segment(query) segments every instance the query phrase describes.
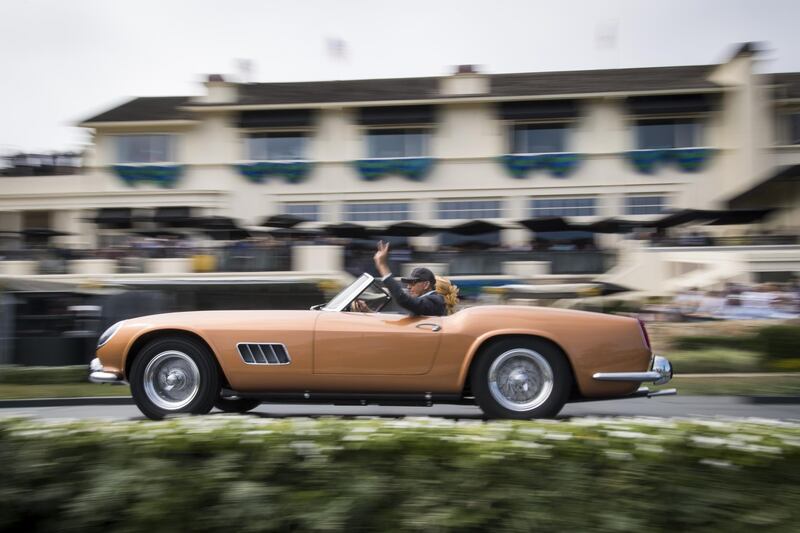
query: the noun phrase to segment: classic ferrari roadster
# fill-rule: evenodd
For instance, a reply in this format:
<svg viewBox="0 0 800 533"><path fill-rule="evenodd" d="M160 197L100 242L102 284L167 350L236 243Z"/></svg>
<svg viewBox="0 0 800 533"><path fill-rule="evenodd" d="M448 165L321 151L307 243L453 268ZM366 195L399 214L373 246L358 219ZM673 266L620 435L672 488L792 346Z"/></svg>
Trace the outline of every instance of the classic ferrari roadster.
<svg viewBox="0 0 800 533"><path fill-rule="evenodd" d="M560 309L511 306L480 306L467 308L445 317L411 316L380 312L392 298L379 282L366 273L328 302L306 311L207 311L162 314L128 319L109 327L98 341L97 358L92 361L90 380L97 383L130 383L133 399L145 416L155 419L178 413L207 414L214 406L223 411L246 412L263 402L428 405L436 403L477 404L489 418L528 418L556 416L566 402L574 401L674 394L673 389L654 392L639 387L643 381L662 385L672 378L671 364L664 358L653 354L644 324L633 318ZM349 310L357 298L375 312L363 313Z"/></svg>

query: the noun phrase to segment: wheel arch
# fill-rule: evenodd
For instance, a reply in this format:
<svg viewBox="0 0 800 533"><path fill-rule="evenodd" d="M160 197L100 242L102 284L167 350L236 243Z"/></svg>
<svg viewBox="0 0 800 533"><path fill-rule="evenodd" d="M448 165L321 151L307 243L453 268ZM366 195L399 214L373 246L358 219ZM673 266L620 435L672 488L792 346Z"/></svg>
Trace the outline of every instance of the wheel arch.
<svg viewBox="0 0 800 533"><path fill-rule="evenodd" d="M223 386L228 386L228 380L220 363L217 355L211 344L201 335L194 331L176 328L169 328L165 329L154 329L143 333L134 339L129 346L127 350L124 362L124 375L125 379L129 378L132 365L134 360L146 345L151 341L160 337L184 337L198 342L205 346L212 355L217 367L218 373Z"/></svg>
<svg viewBox="0 0 800 533"><path fill-rule="evenodd" d="M580 394L579 385L575 376L575 370L571 359L568 352L564 349L562 345L548 335L539 332L521 331L504 331L500 332L493 332L480 337L472 345L464 361L459 377L462 392L466 393L469 389L470 385L471 374L477 360L477 356L482 352L497 342L514 338L534 339L546 342L559 352L566 359L570 372L570 376L573 396Z"/></svg>

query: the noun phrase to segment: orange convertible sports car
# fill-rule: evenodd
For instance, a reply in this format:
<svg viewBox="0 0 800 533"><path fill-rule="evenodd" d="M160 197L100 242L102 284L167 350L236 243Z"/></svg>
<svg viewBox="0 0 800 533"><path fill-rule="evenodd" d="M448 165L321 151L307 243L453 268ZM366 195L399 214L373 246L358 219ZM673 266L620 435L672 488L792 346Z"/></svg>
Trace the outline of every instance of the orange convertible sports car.
<svg viewBox="0 0 800 533"><path fill-rule="evenodd" d="M643 323L633 318L560 309L510 306L481 306L464 309L445 317L409 316L380 312L391 297L379 283L366 273L327 303L305 311L208 311L162 314L124 320L110 327L99 339L96 359L91 364L90 380L99 383L129 382L135 402L145 415L155 420L174 413L205 414L215 406L224 411L246 412L262 402L297 402L415 405L438 403L475 403L490 417L517 418L554 417L567 401L673 394L674 390L652 393L638 386L643 382L663 384L672 378L671 364L663 357L653 355ZM356 297L378 312L362 313L348 311Z"/></svg>

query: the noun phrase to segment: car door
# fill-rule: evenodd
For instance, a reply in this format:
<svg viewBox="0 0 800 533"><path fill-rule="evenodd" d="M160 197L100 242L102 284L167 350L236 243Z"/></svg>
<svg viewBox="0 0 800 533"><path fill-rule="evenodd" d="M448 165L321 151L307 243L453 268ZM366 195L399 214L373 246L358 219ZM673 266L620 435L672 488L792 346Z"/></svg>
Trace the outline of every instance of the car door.
<svg viewBox="0 0 800 533"><path fill-rule="evenodd" d="M441 317L412 317L396 314L383 313L323 312L318 318L315 328L313 374L365 375L404 375L425 374L431 369L441 340Z"/></svg>

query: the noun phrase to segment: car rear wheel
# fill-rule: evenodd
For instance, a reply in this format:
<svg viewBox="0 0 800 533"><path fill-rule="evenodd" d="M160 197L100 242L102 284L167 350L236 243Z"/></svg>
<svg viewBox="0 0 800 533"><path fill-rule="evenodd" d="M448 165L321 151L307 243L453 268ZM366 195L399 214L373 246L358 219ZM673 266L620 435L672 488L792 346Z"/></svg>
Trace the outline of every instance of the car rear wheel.
<svg viewBox="0 0 800 533"><path fill-rule="evenodd" d="M168 337L150 341L132 363L130 381L133 399L144 415L152 419L160 419L173 414L205 414L210 411L220 391L219 375L215 358L204 345L192 339L180 337Z"/></svg>
<svg viewBox="0 0 800 533"><path fill-rule="evenodd" d="M218 397L214 402L214 407L224 412L235 413L245 413L257 407L261 404L261 401L255 399L232 397L233 398Z"/></svg>
<svg viewBox="0 0 800 533"><path fill-rule="evenodd" d="M553 417L558 414L569 397L572 379L570 366L561 352L548 342L537 339L514 338L494 342L479 354L472 372L470 385L477 403L487 416L494 418L528 419Z"/></svg>

